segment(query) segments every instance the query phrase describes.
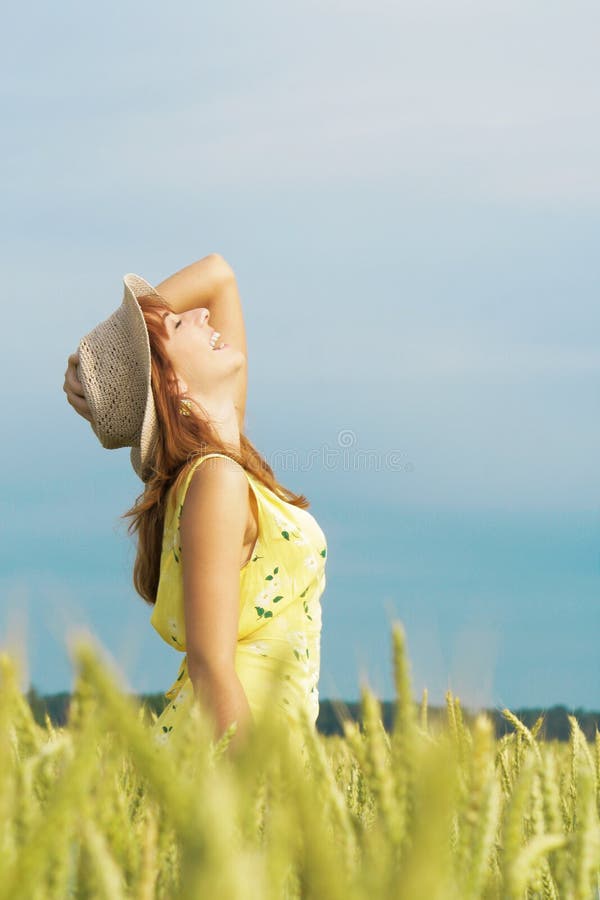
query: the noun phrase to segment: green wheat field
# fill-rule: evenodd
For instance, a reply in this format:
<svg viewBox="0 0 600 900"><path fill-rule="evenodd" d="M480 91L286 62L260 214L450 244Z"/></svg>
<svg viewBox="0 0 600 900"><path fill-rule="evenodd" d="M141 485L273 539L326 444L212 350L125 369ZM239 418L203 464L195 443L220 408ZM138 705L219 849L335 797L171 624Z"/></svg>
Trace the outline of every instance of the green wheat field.
<svg viewBox="0 0 600 900"><path fill-rule="evenodd" d="M575 717L569 716L570 742L541 741L542 716L530 730L507 709L503 714L515 730L497 740L491 720L481 712L468 727L458 699L448 691L446 717L433 727L428 721L426 691L421 704L413 702L404 629L393 623L391 649L396 691L392 729L383 729L380 702L368 686L361 687L361 723L344 719L344 735L325 736L303 724L308 755L302 757L277 719L268 717L237 755L227 752L232 728L217 743L198 704L169 745L158 746L149 738L155 712L124 694L110 668L90 641L79 638L74 645L76 682L66 727L55 727L46 714L44 726L37 724L20 689L18 663L7 651L0 655L0 900L64 900L68 898L258 900L301 898L336 900L515 898L600 899L600 732L588 742Z"/></svg>

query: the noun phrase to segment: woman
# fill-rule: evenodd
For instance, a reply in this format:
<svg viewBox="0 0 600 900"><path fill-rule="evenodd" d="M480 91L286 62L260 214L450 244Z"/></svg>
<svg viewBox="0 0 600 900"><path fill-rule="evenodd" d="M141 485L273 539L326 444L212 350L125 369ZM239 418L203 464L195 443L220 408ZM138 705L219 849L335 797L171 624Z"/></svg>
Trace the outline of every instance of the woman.
<svg viewBox="0 0 600 900"><path fill-rule="evenodd" d="M212 716L218 738L234 720L238 724L231 746L234 751L267 709L275 704L286 722L295 723L302 708L314 725L317 717L322 595L325 585L326 538L308 508L306 497L286 491L244 433L247 381L247 346L242 309L234 272L220 254L212 254L168 277L155 289L138 276L126 276L123 306L79 343L78 351L69 357L64 386L69 403L87 419L105 447L131 446L131 462L146 485L135 505L125 513L138 540L134 574L135 589L153 609L150 622L166 642L185 653L175 684L165 693L170 702L155 724L156 740L166 742L196 697Z"/></svg>

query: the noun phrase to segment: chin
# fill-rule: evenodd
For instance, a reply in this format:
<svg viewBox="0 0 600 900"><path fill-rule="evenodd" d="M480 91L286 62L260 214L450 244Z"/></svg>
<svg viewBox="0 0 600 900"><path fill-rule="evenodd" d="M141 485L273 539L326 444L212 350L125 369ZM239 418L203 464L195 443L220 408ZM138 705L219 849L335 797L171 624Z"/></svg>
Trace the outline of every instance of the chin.
<svg viewBox="0 0 600 900"><path fill-rule="evenodd" d="M245 364L246 360L245 354L241 351L233 348L226 348L225 352L229 351L229 358L237 362L238 367L241 367Z"/></svg>

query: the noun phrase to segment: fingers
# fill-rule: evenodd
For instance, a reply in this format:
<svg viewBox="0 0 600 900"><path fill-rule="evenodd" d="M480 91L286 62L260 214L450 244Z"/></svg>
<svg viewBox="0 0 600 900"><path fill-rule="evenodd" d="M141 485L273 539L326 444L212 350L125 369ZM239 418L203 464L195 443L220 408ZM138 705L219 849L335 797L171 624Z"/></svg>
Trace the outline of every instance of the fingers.
<svg viewBox="0 0 600 900"><path fill-rule="evenodd" d="M69 355L68 360L68 366L65 372L65 379L63 387L63 390L68 393L72 393L82 398L85 398L83 387L77 376L76 367L79 361L78 353L76 352Z"/></svg>
<svg viewBox="0 0 600 900"><path fill-rule="evenodd" d="M67 399L69 403L75 410L79 414L91 423L92 419L87 401L83 398L71 393L67 393Z"/></svg>
<svg viewBox="0 0 600 900"><path fill-rule="evenodd" d="M63 389L66 394L69 404L75 409L77 413L91 422L92 419L88 403L85 397L83 386L77 376L76 372L76 368L79 362L79 356L77 350L68 356L68 365L65 374Z"/></svg>

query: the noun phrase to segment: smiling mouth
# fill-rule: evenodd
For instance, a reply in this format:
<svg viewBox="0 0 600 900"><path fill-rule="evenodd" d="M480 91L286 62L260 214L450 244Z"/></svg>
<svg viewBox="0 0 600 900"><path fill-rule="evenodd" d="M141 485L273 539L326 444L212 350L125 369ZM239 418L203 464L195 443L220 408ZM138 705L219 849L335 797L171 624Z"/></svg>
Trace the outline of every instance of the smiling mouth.
<svg viewBox="0 0 600 900"><path fill-rule="evenodd" d="M211 346L212 350L216 351L221 350L229 346L229 345L222 341L218 347L217 343L220 337L220 333L215 330L212 334L209 340L209 345Z"/></svg>

